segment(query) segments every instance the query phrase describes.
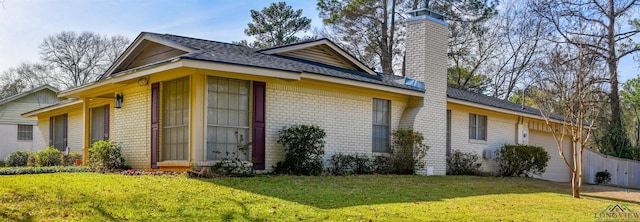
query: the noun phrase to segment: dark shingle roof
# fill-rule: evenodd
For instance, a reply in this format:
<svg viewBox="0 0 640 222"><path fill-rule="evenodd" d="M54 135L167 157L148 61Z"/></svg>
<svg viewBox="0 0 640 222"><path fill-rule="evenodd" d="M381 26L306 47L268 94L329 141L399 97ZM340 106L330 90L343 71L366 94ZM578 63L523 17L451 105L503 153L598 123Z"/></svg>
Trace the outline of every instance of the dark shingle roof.
<svg viewBox="0 0 640 222"><path fill-rule="evenodd" d="M478 104L485 105L501 109L523 113L542 117L539 109L527 106L522 107L522 105L494 97L488 96L482 94L469 91L462 89L457 88L453 86L448 86L447 91L447 97L450 98ZM551 114L550 118L562 121L564 119L562 116L555 114Z"/></svg>
<svg viewBox="0 0 640 222"><path fill-rule="evenodd" d="M143 35L148 35L175 43L182 46L194 49L195 51L178 57L178 58L222 63L286 71L299 72L303 72L369 83L423 92L424 90L411 86L407 86L386 74L373 75L363 72L345 69L304 60L281 56L261 53L259 50L243 46L226 43L167 34L147 33ZM119 72L112 75L119 75Z"/></svg>

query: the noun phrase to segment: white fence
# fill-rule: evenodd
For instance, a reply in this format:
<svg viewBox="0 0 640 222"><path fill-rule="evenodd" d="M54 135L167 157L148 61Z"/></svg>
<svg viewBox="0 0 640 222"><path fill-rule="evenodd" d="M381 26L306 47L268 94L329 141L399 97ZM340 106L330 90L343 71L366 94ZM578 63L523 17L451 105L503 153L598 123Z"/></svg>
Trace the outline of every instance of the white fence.
<svg viewBox="0 0 640 222"><path fill-rule="evenodd" d="M611 184L632 187L640 187L640 161L636 161L609 156L600 153L589 149L585 149L583 155L584 168L583 171L583 178L586 182L595 183L595 176L597 172L603 171L607 170L611 175Z"/></svg>

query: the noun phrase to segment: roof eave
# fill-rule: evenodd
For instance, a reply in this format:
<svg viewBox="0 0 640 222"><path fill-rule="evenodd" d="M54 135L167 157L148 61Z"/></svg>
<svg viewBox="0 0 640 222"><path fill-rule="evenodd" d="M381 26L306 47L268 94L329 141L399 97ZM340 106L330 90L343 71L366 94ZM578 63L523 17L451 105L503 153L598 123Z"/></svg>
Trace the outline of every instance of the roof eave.
<svg viewBox="0 0 640 222"><path fill-rule="evenodd" d="M477 103L472 102L454 98L448 97L447 102L478 108L497 112L507 114L526 117L539 120L546 121L546 120L543 116L539 115L535 115L527 113L519 112L511 110L496 107ZM563 121L551 118L550 117L548 121L561 124L563 123Z"/></svg>
<svg viewBox="0 0 640 222"><path fill-rule="evenodd" d="M54 104L50 106L45 107L34 110L24 113L21 114L21 117L26 118L37 117L39 114L58 109L78 104L82 103L83 101L79 99L77 99L77 100L69 102L64 103L60 103Z"/></svg>

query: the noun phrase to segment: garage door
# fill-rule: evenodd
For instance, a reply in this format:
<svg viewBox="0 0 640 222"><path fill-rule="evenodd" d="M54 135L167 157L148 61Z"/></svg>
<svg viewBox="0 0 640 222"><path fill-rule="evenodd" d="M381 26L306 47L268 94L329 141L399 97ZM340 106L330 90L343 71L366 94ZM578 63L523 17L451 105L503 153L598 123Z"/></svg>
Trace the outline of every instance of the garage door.
<svg viewBox="0 0 640 222"><path fill-rule="evenodd" d="M534 175L535 178L539 178L552 181L561 182L569 182L571 179L571 172L560 156L558 151L558 147L552 134L544 132L531 130L530 133L529 144L543 147L548 153L550 157L545 173L540 176ZM565 139L564 144L565 155L567 156L568 161L572 162L571 146L571 142L569 139Z"/></svg>

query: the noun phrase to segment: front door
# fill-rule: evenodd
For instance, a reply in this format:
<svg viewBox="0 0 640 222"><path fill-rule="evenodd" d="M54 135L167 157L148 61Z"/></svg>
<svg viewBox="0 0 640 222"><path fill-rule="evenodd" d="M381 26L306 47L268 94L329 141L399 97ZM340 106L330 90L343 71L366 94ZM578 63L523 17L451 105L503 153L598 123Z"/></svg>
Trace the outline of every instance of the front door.
<svg viewBox="0 0 640 222"><path fill-rule="evenodd" d="M104 106L96 107L91 109L91 123L90 121L91 129L91 144L97 141L102 140L109 140L109 104Z"/></svg>

